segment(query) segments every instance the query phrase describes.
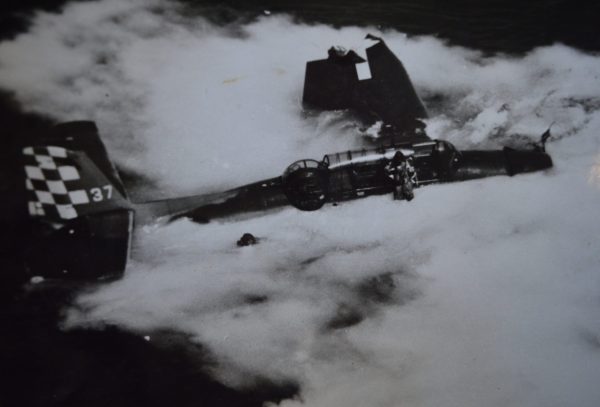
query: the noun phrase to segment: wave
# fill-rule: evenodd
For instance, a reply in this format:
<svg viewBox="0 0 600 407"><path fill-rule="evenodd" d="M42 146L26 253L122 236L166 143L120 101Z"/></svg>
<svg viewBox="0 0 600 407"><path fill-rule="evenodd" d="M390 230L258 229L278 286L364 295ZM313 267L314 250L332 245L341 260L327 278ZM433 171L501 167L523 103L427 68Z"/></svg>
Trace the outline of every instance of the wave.
<svg viewBox="0 0 600 407"><path fill-rule="evenodd" d="M548 146L556 167L548 172L422 188L410 204L377 196L308 214L290 208L255 217L198 225L182 219L163 228L147 228L137 233L133 261L123 279L81 294L65 318L65 327L116 324L145 336L160 330L174 330L207 347L217 361L211 372L225 383L244 388L264 376L276 382L299 381L302 400L287 400L282 405L564 405L593 406L600 398L598 387L598 265L600 125L600 58L559 44L535 49L520 58L506 55L487 56L479 51L449 45L431 36L409 37L397 31L299 24L284 16L268 16L243 25L216 26L203 17L186 15L177 3L107 0L68 5L60 14L38 13L30 31L0 45L0 86L13 92L26 109L62 120L95 119L112 156L120 167L146 175L154 181L133 192L141 197L219 190L279 174L290 162L360 146L361 126L343 113L306 114L302 109L301 96L305 61L324 57L328 46L338 44L361 51L366 30L382 35L403 62L430 112L427 128L431 137L449 140L461 148L495 147L532 141L552 124L553 140ZM234 242L246 231L262 238L257 246L237 249Z"/></svg>

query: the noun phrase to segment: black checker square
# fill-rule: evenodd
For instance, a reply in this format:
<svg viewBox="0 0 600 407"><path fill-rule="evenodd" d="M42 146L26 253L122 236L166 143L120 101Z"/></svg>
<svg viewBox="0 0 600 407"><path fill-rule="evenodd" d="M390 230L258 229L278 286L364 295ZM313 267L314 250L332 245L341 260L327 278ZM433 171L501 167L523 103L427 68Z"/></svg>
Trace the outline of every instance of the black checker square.
<svg viewBox="0 0 600 407"><path fill-rule="evenodd" d="M65 148L53 146L31 146L23 148L24 167L26 178L26 184L29 212L31 216L63 220L73 219L79 216L74 206L90 203L88 194L82 187L81 175L77 166Z"/></svg>

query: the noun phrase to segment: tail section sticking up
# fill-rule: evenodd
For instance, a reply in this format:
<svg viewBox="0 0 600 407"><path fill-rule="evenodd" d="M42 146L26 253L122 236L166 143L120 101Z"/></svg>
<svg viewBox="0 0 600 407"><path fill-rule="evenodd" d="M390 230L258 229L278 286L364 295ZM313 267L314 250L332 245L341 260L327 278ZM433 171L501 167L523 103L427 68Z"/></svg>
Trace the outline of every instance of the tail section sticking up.
<svg viewBox="0 0 600 407"><path fill-rule="evenodd" d="M32 221L34 238L24 260L31 274L47 276L64 275L77 268L77 276L105 275L122 272L127 259L133 223L133 211L117 172L110 161L93 122L71 122L56 126L47 134L28 141L22 150L27 204L27 208Z"/></svg>
<svg viewBox="0 0 600 407"><path fill-rule="evenodd" d="M351 109L360 115L371 116L387 125L392 126L395 133L410 135L423 126L421 119L427 118L426 109L418 96L402 63L387 46L382 39L369 34L366 38L378 42L366 49L367 61L352 51L345 52L342 48L333 47L329 51L329 58L307 62L303 98L303 102L310 107L329 110L336 109Z"/></svg>

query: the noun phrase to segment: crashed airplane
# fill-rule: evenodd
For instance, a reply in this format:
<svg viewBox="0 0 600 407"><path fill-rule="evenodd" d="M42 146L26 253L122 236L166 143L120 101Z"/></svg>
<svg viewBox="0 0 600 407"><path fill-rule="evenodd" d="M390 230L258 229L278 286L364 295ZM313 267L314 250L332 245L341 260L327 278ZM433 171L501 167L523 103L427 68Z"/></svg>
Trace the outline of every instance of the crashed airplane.
<svg viewBox="0 0 600 407"><path fill-rule="evenodd" d="M397 200L413 200L415 189L429 184L462 181L492 176L516 174L543 170L552 166L552 160L544 150L549 131L543 134L540 141L527 150L504 149L496 151L459 151L448 141L431 139L426 135L423 120L427 114L401 62L379 37L367 36L376 43L366 50L367 61L352 51L330 48L328 58L307 63L303 99L306 107L320 109L349 109L357 114L381 121L383 125L377 146L324 155L321 160L303 159L290 164L281 175L220 193L137 203L130 202L120 176L110 160L93 122L70 122L57 125L45 134L32 137L22 149L27 202L32 228L32 238L23 256L26 269L32 276L78 279L116 278L123 274L127 263L134 227L150 223L159 218L170 220L186 217L200 223L241 213L254 212L290 205L305 211L315 211L326 205L378 194L390 194Z"/></svg>

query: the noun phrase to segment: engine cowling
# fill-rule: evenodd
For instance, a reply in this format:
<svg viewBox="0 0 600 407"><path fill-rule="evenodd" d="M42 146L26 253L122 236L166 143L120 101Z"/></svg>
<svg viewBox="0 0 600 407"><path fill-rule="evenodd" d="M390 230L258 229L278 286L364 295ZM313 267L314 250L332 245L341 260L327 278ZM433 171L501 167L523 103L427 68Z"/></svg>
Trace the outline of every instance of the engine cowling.
<svg viewBox="0 0 600 407"><path fill-rule="evenodd" d="M327 200L328 192L328 169L324 164L315 160L299 160L290 165L285 171L282 178L283 179L284 191L290 203L297 208L304 211L312 211L320 209Z"/></svg>

